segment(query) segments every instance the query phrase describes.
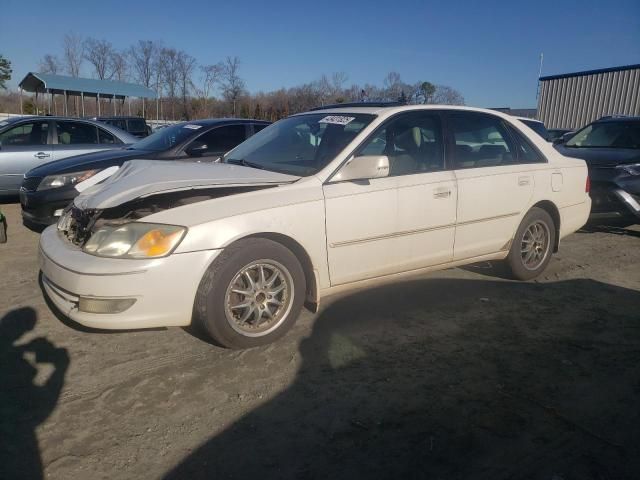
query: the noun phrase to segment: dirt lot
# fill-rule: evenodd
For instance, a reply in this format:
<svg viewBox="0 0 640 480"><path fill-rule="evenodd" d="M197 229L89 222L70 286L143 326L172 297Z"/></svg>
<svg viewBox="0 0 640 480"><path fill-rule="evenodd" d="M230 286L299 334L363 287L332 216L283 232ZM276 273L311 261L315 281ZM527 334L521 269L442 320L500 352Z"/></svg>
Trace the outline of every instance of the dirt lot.
<svg viewBox="0 0 640 480"><path fill-rule="evenodd" d="M46 305L37 282L37 235L19 226L17 205L2 205L10 221L9 244L0 247L0 478L173 478L370 478L601 479L640 478L640 228L579 233L567 239L540 282L518 283L502 280L488 264L447 271L334 299L316 316L305 312L292 332L276 344L247 351L225 351L181 328L116 333L88 331L55 316Z"/></svg>

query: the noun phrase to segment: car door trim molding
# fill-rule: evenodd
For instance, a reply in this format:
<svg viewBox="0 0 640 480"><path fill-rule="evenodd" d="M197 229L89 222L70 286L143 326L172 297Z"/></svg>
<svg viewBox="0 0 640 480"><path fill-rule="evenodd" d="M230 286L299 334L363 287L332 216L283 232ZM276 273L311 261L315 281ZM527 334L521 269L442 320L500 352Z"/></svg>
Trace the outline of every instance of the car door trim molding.
<svg viewBox="0 0 640 480"><path fill-rule="evenodd" d="M336 248L358 244L393 238L419 234L455 227L469 225L489 221L507 218L520 215L520 212L513 212L511 213L462 222L453 223L432 227L422 229L408 230L395 232L388 234L380 235L358 239L329 243L329 248Z"/></svg>

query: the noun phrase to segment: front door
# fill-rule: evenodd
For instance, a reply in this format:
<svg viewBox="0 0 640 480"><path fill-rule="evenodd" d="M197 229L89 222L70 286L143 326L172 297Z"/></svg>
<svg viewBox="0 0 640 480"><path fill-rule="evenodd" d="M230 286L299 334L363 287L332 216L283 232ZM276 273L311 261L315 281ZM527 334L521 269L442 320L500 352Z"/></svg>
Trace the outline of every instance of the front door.
<svg viewBox="0 0 640 480"><path fill-rule="evenodd" d="M31 169L41 164L51 161L52 151L49 135L49 129L50 125L48 121L26 121L14 126L0 135L0 195L14 195L18 193L24 174Z"/></svg>
<svg viewBox="0 0 640 480"><path fill-rule="evenodd" d="M328 256L331 282L335 285L411 270L450 261L452 257L456 215L456 182L453 172L447 170L444 161L441 121L437 112L409 112L395 116L376 130L355 153L355 155L386 155L389 159L389 177L361 181L329 182L324 186Z"/></svg>

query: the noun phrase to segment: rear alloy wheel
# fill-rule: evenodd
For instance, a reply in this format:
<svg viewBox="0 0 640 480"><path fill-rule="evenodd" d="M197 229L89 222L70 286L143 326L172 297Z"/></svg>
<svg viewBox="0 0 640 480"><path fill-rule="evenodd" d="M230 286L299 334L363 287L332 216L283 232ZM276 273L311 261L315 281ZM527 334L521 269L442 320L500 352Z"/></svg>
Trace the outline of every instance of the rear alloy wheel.
<svg viewBox="0 0 640 480"><path fill-rule="evenodd" d="M296 256L282 244L263 238L250 238L237 242L224 250L208 269L199 286L194 307L194 318L218 344L230 348L248 348L269 343L280 337L293 326L303 305L306 289L304 272Z"/></svg>
<svg viewBox="0 0 640 480"><path fill-rule="evenodd" d="M555 225L551 217L545 210L534 207L525 216L517 231L507 258L507 263L514 278L521 280L528 280L536 277L542 273L550 261L556 233Z"/></svg>

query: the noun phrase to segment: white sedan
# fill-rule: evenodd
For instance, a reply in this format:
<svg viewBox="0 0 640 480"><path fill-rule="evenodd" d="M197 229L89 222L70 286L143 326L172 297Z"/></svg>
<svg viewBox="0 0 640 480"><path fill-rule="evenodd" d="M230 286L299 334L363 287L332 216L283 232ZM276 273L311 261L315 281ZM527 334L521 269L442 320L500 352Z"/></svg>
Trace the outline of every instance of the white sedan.
<svg viewBox="0 0 640 480"><path fill-rule="evenodd" d="M107 329L124 329L201 324L217 343L234 348L246 348L274 341L292 326L304 305L315 312L322 298L340 289L360 287L368 282L397 281L403 276L487 260L504 260L517 280L533 279L545 269L562 238L583 226L590 212L588 171L583 161L565 157L517 119L494 111L450 106L392 106L362 104L312 111L286 118L259 132L227 154L220 164L131 161L110 179L83 192L67 210L56 226L49 227L40 238L40 264L45 292L61 312L83 325Z"/></svg>

